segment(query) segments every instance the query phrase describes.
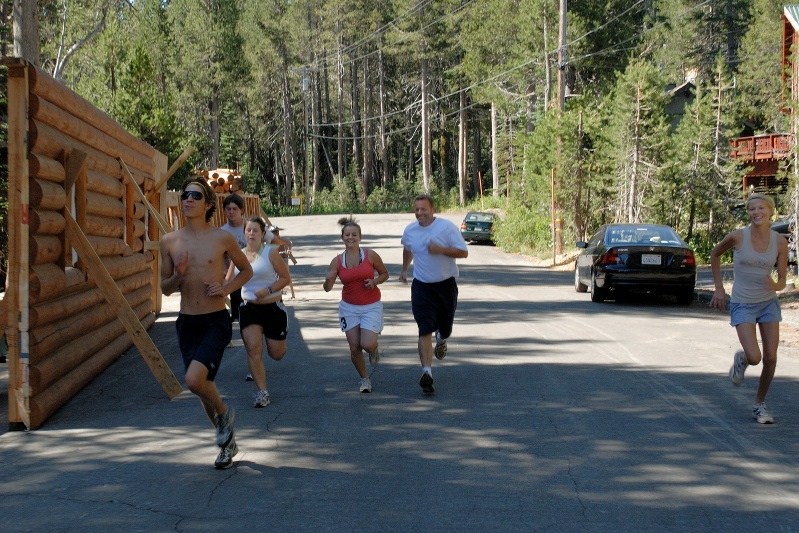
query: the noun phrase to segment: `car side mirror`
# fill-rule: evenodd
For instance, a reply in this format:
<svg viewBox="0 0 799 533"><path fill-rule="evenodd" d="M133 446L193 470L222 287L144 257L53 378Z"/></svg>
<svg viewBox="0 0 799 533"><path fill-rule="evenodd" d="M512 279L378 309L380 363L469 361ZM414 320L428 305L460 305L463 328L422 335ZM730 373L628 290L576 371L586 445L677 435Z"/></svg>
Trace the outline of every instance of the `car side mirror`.
<svg viewBox="0 0 799 533"><path fill-rule="evenodd" d="M584 241L580 241L576 242L576 247L581 248L586 248L587 245L586 244Z"/></svg>

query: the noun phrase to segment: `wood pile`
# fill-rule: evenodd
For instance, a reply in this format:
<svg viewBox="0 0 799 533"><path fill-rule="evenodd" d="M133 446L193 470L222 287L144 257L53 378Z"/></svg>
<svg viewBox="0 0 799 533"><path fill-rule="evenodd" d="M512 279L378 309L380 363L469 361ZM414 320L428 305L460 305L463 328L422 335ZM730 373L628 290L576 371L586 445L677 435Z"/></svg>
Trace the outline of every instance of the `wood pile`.
<svg viewBox="0 0 799 533"><path fill-rule="evenodd" d="M241 195L242 191L242 179L239 173L238 169L225 169L222 168L214 170L201 170L195 171L195 175L204 177L213 190L218 194L236 193Z"/></svg>

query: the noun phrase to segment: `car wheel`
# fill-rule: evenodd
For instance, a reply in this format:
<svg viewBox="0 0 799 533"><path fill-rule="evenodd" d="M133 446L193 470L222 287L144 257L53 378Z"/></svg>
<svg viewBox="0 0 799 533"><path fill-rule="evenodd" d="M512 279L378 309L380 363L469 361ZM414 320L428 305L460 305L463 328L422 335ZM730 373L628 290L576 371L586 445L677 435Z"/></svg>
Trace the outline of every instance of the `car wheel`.
<svg viewBox="0 0 799 533"><path fill-rule="evenodd" d="M597 287L596 280L596 275L592 271L591 284L591 300L594 302L604 302L605 298L605 290Z"/></svg>
<svg viewBox="0 0 799 533"><path fill-rule="evenodd" d="M681 305L689 305L693 301L694 297L694 291L692 287L688 289L680 289L676 296L677 303Z"/></svg>
<svg viewBox="0 0 799 533"><path fill-rule="evenodd" d="M580 280L578 268L575 265L574 276L574 287L576 292L581 293L585 293L588 289L587 285L583 284Z"/></svg>

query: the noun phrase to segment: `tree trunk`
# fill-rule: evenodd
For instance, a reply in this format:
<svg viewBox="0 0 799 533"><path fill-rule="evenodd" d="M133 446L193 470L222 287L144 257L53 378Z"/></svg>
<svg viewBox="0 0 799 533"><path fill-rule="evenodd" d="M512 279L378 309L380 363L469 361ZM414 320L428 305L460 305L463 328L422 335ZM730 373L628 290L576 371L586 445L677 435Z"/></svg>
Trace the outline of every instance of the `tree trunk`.
<svg viewBox="0 0 799 533"><path fill-rule="evenodd" d="M318 75L315 72L312 77L311 92L311 141L313 177L312 188L310 192L309 206L315 204L315 195L320 189L321 173L322 167L320 159L319 140L319 131L318 120L321 113L322 97L322 89L320 80Z"/></svg>
<svg viewBox="0 0 799 533"><path fill-rule="evenodd" d="M497 122L497 111L495 103L493 101L491 107L491 142L492 164L492 172L493 194L494 198L498 197L499 185L498 157L497 132L498 127Z"/></svg>
<svg viewBox="0 0 799 533"><path fill-rule="evenodd" d="M637 222L636 209L636 202L641 142L640 135L642 95L640 87L637 88L636 113L633 141L632 167L629 179L629 191L627 201L627 222L632 223Z"/></svg>
<svg viewBox="0 0 799 533"><path fill-rule="evenodd" d="M423 182L425 193L429 194L431 190L431 177L432 173L431 162L431 149L428 102L427 87L427 61L424 44L422 44L421 55L421 118L422 122L421 126L422 144L421 148L422 152L422 166Z"/></svg>
<svg viewBox="0 0 799 533"><path fill-rule="evenodd" d="M459 197L461 206L465 205L466 201L467 178L468 172L467 166L468 144L468 123L467 98L465 89L461 86L459 97L459 121L458 144L458 165Z"/></svg>
<svg viewBox="0 0 799 533"><path fill-rule="evenodd" d="M337 170L339 179L343 179L346 173L345 162L345 148L344 137L343 114L344 69L341 54L341 42L339 39L337 54L337 107L338 123L337 134L338 138L337 143Z"/></svg>
<svg viewBox="0 0 799 533"><path fill-rule="evenodd" d="M482 166L482 161L481 150L482 152L480 122L479 118L474 121L474 125L472 129L472 142L473 156L472 179L472 187L473 191L479 191Z"/></svg>
<svg viewBox="0 0 799 533"><path fill-rule="evenodd" d="M288 76L289 70L285 64L282 92L283 114L284 146L285 198L286 203L283 205L290 205L292 191L297 179L297 169L294 155L295 151L292 117L292 112L289 94L289 83Z"/></svg>
<svg viewBox="0 0 799 533"><path fill-rule="evenodd" d="M352 161L354 174L363 184L363 174L361 166L362 158L361 120L360 105L358 90L359 89L358 80L358 70L356 61L352 61L351 66L351 93L352 99L351 106L353 130L353 154Z"/></svg>
<svg viewBox="0 0 799 533"><path fill-rule="evenodd" d="M363 93L364 124L363 129L364 140L363 145L363 179L362 204L365 205L367 198L374 186L374 135L373 120L370 118L374 116L373 109L373 100L372 96L373 92L369 90L369 85L367 80L371 78L369 67L368 55L364 60Z"/></svg>
<svg viewBox="0 0 799 533"><path fill-rule="evenodd" d="M380 120L379 124L380 132L380 147L383 173L382 180L383 187L387 187L392 180L391 169L386 130L386 117L385 102L386 98L385 89L384 76L385 72L383 59L382 50L378 50L379 70L379 94Z"/></svg>
<svg viewBox="0 0 799 533"><path fill-rule="evenodd" d="M212 169L220 168L219 164L220 142L219 101L218 93L214 95L209 103L209 125L210 135L212 143L209 164Z"/></svg>

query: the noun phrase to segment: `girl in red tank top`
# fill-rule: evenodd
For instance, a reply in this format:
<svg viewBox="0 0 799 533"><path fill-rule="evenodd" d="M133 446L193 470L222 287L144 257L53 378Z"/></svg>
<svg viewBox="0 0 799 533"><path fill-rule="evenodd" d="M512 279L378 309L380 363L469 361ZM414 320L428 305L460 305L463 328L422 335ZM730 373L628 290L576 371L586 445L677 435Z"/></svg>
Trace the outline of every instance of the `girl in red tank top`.
<svg viewBox="0 0 799 533"><path fill-rule="evenodd" d="M372 365L376 365L379 359L378 336L383 327L381 293L377 286L389 278L388 272L380 256L372 249L361 249L360 244L362 237L360 226L351 218L341 218L338 223L342 226L341 237L346 249L331 261L323 286L326 293L331 290L338 277L342 283L342 299L339 305L339 317L341 330L345 332L350 349L350 358L360 377L359 392L366 393L371 392L372 388L365 362L363 351L367 352Z"/></svg>

